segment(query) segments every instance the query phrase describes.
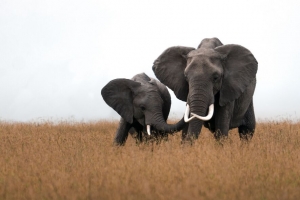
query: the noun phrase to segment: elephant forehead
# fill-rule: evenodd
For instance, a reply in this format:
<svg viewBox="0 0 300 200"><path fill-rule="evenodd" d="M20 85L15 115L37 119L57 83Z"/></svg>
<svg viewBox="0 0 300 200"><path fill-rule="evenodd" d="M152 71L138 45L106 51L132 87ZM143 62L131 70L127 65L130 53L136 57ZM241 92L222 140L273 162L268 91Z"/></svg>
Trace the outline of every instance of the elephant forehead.
<svg viewBox="0 0 300 200"><path fill-rule="evenodd" d="M148 103L146 102L151 103L149 102L158 103L162 103L162 99L159 94L157 90L151 89L153 90L149 89L151 90L143 90L142 92L142 90L138 93L136 94L134 98L134 102L139 103Z"/></svg>
<svg viewBox="0 0 300 200"><path fill-rule="evenodd" d="M188 58L197 57L219 57L219 53L215 51L212 49L197 49L195 50L194 50L190 52L189 53L187 56Z"/></svg>
<svg viewBox="0 0 300 200"><path fill-rule="evenodd" d="M143 94L151 92L155 92L157 93L158 91L157 86L148 82L144 83L143 82L136 92L138 94Z"/></svg>
<svg viewBox="0 0 300 200"><path fill-rule="evenodd" d="M213 72L217 71L221 73L222 66L221 61L218 56L210 56L203 54L199 54L199 55L192 57L191 57L185 70L185 73L192 73L196 75L200 73L206 73Z"/></svg>

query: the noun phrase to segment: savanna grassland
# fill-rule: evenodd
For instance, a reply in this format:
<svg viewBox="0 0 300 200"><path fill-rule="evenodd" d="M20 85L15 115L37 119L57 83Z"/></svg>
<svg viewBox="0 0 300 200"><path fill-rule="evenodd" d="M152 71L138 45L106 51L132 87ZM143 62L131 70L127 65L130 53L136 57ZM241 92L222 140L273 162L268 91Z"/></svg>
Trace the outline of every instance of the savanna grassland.
<svg viewBox="0 0 300 200"><path fill-rule="evenodd" d="M150 142L137 145L134 139L130 135L124 147L117 147L112 145L114 134L118 124L116 121L101 121L88 123L70 122L15 123L5 122L0 122L0 199L162 199L300 199L300 123L293 123L288 121L276 122L261 122L257 124L256 132L251 142L246 144L240 142L236 128L231 131L227 140L220 143L215 141L211 133L203 128L200 137L193 146L181 145L180 133L170 136L168 141L163 141L158 144Z"/></svg>

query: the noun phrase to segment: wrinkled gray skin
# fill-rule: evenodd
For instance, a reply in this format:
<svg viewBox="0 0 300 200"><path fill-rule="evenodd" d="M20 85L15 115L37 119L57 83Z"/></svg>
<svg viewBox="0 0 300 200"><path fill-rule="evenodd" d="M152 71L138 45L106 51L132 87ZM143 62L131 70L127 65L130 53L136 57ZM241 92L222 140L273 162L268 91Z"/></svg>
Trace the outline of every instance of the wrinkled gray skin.
<svg viewBox="0 0 300 200"><path fill-rule="evenodd" d="M151 134L157 137L162 136L167 136L167 133L173 133L182 129L185 124L184 120L182 119L176 124L170 125L166 123L169 113L171 105L171 97L165 85L154 79L149 78L146 74L142 73L134 76L131 80L127 79L115 79L109 82L101 91L104 101L117 112L121 117L118 129L117 130L114 141L118 145L123 145L128 137L128 132L132 133L136 130L138 140L143 142L143 137L147 136L146 126L151 124Z"/></svg>
<svg viewBox="0 0 300 200"><path fill-rule="evenodd" d="M212 118L208 121L204 122L196 118L192 119L182 132L183 140L190 140L198 137L203 125L213 132L217 139L228 136L229 129L238 127L239 134L241 139L251 139L255 129L255 118L253 106L253 98L256 82L256 75L258 64L251 52L247 49L239 45L223 45L218 38L203 39L197 49L180 46L171 47L164 51L155 61L153 66L153 70L158 79L164 84L174 91L177 98L186 102L190 107L189 117L193 113L202 116L207 116L209 105L214 104L214 113Z"/></svg>

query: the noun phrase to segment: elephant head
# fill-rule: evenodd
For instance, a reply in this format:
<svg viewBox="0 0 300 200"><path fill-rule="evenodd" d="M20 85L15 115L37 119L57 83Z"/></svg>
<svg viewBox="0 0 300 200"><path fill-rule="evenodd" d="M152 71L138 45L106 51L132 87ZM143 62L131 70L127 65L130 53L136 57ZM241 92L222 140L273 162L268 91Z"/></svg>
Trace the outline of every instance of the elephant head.
<svg viewBox="0 0 300 200"><path fill-rule="evenodd" d="M214 103L221 107L239 98L251 82L255 80L258 63L250 51L242 46L233 44L227 45L223 45L218 38L212 38L210 39L204 39L200 44L197 49L189 47L177 46L169 48L162 53L155 61L153 66L153 70L158 79L167 86L174 91L177 98L187 102L185 114L185 121L189 122L188 133L197 138L201 129L203 122L211 119L214 111Z"/></svg>
<svg viewBox="0 0 300 200"><path fill-rule="evenodd" d="M147 132L150 136L151 132L151 128L166 133L171 133L181 129L185 124L183 120L180 121L176 124L171 125L166 123L169 113L171 104L171 100L170 95L165 85L154 79L149 78L146 74L142 73L135 76L131 79L127 79L121 78L112 80L102 89L101 93L105 102L111 107L128 123L134 127L134 123L138 123L144 127L147 127Z"/></svg>

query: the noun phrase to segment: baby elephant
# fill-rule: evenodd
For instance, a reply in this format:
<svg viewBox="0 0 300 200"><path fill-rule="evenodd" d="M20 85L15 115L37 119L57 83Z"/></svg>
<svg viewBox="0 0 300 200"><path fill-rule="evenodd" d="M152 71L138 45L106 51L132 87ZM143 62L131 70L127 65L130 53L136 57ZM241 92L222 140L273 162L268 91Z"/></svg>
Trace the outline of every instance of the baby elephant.
<svg viewBox="0 0 300 200"><path fill-rule="evenodd" d="M134 76L131 80L122 78L112 80L105 86L103 88L101 92L104 101L118 113L121 117L118 129L117 130L114 141L118 145L124 145L125 142L128 136L128 132L132 133L133 129L137 134L137 138L141 143L146 135L153 135L156 137L163 136L167 136L167 134L182 130L185 123L182 118L178 123L170 125L166 123L169 113L171 105L171 97L165 85L154 79L149 77L145 73L141 73Z"/></svg>

